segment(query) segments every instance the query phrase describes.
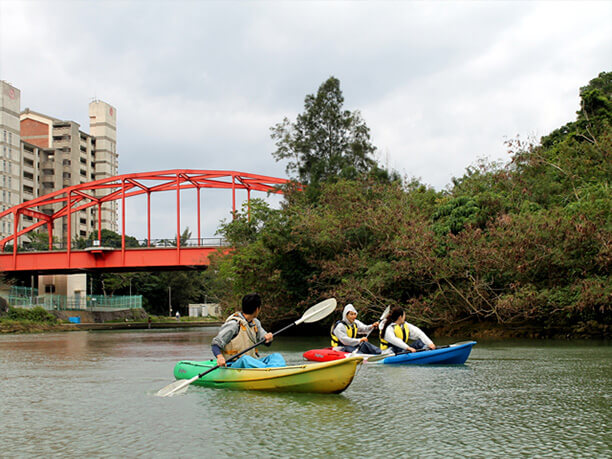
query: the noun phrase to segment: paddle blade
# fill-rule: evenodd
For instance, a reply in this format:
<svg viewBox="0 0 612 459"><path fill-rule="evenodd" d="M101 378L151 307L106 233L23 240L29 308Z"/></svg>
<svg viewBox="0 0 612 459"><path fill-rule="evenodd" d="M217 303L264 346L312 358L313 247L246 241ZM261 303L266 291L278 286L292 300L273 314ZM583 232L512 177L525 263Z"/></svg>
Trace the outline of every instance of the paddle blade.
<svg viewBox="0 0 612 459"><path fill-rule="evenodd" d="M335 298L330 298L319 303L315 305L310 308L303 314L302 318L298 319L295 323L295 326L303 322L310 323L318 321L326 317L333 312L336 308L337 303Z"/></svg>
<svg viewBox="0 0 612 459"><path fill-rule="evenodd" d="M390 312L390 306L387 306L387 307L384 311L380 318L379 322L384 320L385 319L386 319Z"/></svg>
<svg viewBox="0 0 612 459"><path fill-rule="evenodd" d="M158 391L155 395L161 397L165 397L179 394L185 392L187 388L197 377L189 380L178 380L166 386Z"/></svg>

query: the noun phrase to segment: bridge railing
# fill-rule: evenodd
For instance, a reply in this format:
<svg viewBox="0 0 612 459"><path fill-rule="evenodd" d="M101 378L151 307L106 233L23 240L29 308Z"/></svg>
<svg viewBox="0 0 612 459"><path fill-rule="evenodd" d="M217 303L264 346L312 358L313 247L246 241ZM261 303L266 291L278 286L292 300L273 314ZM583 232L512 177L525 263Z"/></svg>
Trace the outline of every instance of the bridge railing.
<svg viewBox="0 0 612 459"><path fill-rule="evenodd" d="M126 250L142 248L165 248L176 247L176 238L162 239L152 239L149 241L146 239L139 240L132 238L126 238L125 246ZM191 238L180 241L180 246L191 248L229 247L229 242L223 238L215 237L208 237L206 238ZM112 239L108 240L76 240L71 243L71 250L75 251L98 247L121 249L121 239ZM50 251L48 245L24 243L18 247L17 252L46 252ZM67 251L67 243L63 242L53 242L51 246L51 251ZM13 249L12 245L6 244L4 251L6 253L12 253Z"/></svg>

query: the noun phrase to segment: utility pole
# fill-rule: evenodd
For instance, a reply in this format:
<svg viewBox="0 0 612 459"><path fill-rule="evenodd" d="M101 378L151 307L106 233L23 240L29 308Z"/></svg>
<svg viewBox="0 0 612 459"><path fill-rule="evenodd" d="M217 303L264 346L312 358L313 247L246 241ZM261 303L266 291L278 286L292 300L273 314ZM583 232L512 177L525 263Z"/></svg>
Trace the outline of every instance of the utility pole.
<svg viewBox="0 0 612 459"><path fill-rule="evenodd" d="M168 294L169 312L169 317L172 317L172 313L171 298L171 288L169 285L168 290Z"/></svg>

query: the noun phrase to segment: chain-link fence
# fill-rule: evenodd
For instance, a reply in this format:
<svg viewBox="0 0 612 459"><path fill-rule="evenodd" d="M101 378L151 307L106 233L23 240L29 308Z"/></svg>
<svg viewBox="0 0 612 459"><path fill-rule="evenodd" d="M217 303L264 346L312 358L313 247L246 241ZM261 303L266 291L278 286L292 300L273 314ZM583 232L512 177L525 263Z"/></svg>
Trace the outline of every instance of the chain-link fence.
<svg viewBox="0 0 612 459"><path fill-rule="evenodd" d="M11 294L8 299L9 305L15 307L31 307L40 306L48 310L79 310L102 311L113 311L129 309L142 308L142 295L122 296L106 296L100 295L78 296L70 296L50 294L37 296L20 296Z"/></svg>

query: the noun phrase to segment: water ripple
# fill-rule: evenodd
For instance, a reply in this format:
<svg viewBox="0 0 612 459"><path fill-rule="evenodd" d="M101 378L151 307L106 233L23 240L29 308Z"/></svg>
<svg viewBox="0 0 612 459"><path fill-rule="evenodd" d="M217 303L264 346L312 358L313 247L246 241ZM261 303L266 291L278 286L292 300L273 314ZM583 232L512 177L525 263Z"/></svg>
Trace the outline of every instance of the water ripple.
<svg viewBox="0 0 612 459"><path fill-rule="evenodd" d="M182 358L206 358L212 332L182 334L170 332L90 333L0 337L0 404L2 457L233 457L444 457L582 457L611 458L612 442L610 430L612 383L612 346L527 342L478 343L466 366L412 366L362 365L349 389L339 395L279 394L231 391L192 387L182 397L158 398L152 394L172 381L173 363ZM275 342L275 351L282 351L289 362L300 362L303 349L316 346L311 340L289 338Z"/></svg>

